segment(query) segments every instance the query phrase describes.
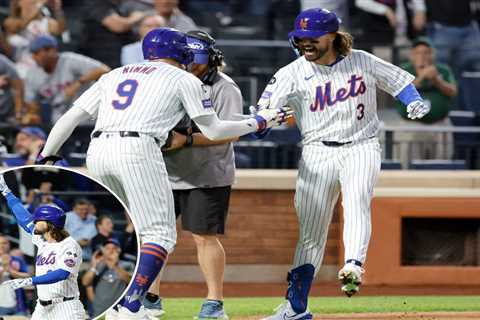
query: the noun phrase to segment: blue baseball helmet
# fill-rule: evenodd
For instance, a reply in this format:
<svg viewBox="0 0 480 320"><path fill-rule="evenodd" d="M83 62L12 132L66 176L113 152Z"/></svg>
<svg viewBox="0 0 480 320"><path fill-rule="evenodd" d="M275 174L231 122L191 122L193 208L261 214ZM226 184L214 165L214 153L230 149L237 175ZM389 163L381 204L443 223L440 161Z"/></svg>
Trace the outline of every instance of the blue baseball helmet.
<svg viewBox="0 0 480 320"><path fill-rule="evenodd" d="M144 38L142 42L142 47L144 59L148 60L152 60L166 58L171 58L184 65L190 64L193 60L193 54L187 43L187 38L185 34L173 28L158 28L150 31Z"/></svg>
<svg viewBox="0 0 480 320"><path fill-rule="evenodd" d="M46 205L41 205L37 207L33 215L33 222L42 221L47 221L52 223L56 227L63 230L66 220L66 216L63 210L59 207L53 204L44 204Z"/></svg>
<svg viewBox="0 0 480 320"><path fill-rule="evenodd" d="M288 36L291 41L295 38L317 38L332 32L338 31L341 21L334 12L320 8L312 8L302 12L296 17L294 25L294 30L290 32Z"/></svg>

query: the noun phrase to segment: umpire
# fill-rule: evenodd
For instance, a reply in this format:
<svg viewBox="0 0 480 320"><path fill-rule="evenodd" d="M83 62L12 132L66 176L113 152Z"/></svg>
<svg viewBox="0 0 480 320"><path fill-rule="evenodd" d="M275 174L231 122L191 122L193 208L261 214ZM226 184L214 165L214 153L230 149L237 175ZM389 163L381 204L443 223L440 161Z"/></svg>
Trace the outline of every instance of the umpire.
<svg viewBox="0 0 480 320"><path fill-rule="evenodd" d="M172 131L166 145L164 157L174 195L176 216L181 218L183 229L190 231L196 244L198 261L208 288L208 295L202 306L197 319L228 319L223 307L223 284L225 264L225 251L217 236L224 233L231 189L235 175L234 152L232 142L239 138L220 141L210 141L193 125L190 119L185 119ZM241 91L232 79L222 72L224 62L223 53L214 46L215 40L205 31L189 31L187 35L187 43L194 53L194 60L190 71L204 83L204 90L209 91L214 109L221 120L232 120L235 114L241 114L243 107ZM148 294L147 299L154 301L159 297ZM143 303L149 309L150 303Z"/></svg>

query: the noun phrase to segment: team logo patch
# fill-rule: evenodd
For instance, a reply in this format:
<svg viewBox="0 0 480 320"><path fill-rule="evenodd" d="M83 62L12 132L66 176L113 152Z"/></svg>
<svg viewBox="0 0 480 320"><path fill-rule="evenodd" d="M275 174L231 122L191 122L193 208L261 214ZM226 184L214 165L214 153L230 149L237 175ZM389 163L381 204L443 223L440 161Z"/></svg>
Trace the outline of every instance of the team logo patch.
<svg viewBox="0 0 480 320"><path fill-rule="evenodd" d="M301 18L299 25L302 30L306 30L308 26L308 22L309 18L303 18L302 20Z"/></svg>
<svg viewBox="0 0 480 320"><path fill-rule="evenodd" d="M272 92L266 91L264 91L261 96L261 99L270 99L272 95Z"/></svg>
<svg viewBox="0 0 480 320"><path fill-rule="evenodd" d="M276 78L274 77L272 77L268 83L270 85L275 83L276 82Z"/></svg>
<svg viewBox="0 0 480 320"><path fill-rule="evenodd" d="M75 260L71 259L68 259L64 260L65 265L67 265L69 267L74 267L76 263L75 264Z"/></svg>
<svg viewBox="0 0 480 320"><path fill-rule="evenodd" d="M205 109L210 108L213 106L211 100L209 99L204 99L206 100L202 100L202 104Z"/></svg>

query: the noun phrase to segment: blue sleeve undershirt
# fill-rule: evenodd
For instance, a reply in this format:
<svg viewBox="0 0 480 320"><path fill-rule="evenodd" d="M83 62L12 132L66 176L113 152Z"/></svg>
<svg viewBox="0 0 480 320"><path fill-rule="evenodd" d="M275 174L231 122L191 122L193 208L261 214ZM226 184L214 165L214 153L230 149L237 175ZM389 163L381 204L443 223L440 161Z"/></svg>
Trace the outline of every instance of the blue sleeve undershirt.
<svg viewBox="0 0 480 320"><path fill-rule="evenodd" d="M32 283L35 285L51 284L54 283L61 281L66 280L70 274L71 273L67 271L62 269L58 269L53 271L52 271L40 276L36 276L32 277Z"/></svg>
<svg viewBox="0 0 480 320"><path fill-rule="evenodd" d="M33 232L34 226L33 220L31 215L29 211L24 207L21 201L10 192L5 196L7 200L7 204L8 206L15 216L18 224L27 232L31 234Z"/></svg>
<svg viewBox="0 0 480 320"><path fill-rule="evenodd" d="M414 83L411 83L405 87L396 97L399 100L406 106L408 106L411 102L418 101L423 101L419 93L413 84Z"/></svg>

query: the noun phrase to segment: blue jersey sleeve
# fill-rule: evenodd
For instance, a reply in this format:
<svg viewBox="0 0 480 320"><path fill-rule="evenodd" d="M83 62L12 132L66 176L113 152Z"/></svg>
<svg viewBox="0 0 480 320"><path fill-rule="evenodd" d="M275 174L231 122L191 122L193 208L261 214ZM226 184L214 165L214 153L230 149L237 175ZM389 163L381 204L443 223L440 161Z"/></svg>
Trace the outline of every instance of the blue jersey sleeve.
<svg viewBox="0 0 480 320"><path fill-rule="evenodd" d="M33 220L31 215L29 211L25 208L21 202L13 193L6 194L6 197L8 206L15 216L18 224L27 232L31 234L33 232L34 226Z"/></svg>
<svg viewBox="0 0 480 320"><path fill-rule="evenodd" d="M52 271L40 276L36 276L32 277L32 283L35 285L51 284L54 283L61 281L66 280L70 274L71 273L67 271L62 269L58 269L53 271Z"/></svg>
<svg viewBox="0 0 480 320"><path fill-rule="evenodd" d="M419 93L415 87L412 83L409 84L395 97L399 100L406 106L408 106L411 102L416 101L423 101Z"/></svg>

